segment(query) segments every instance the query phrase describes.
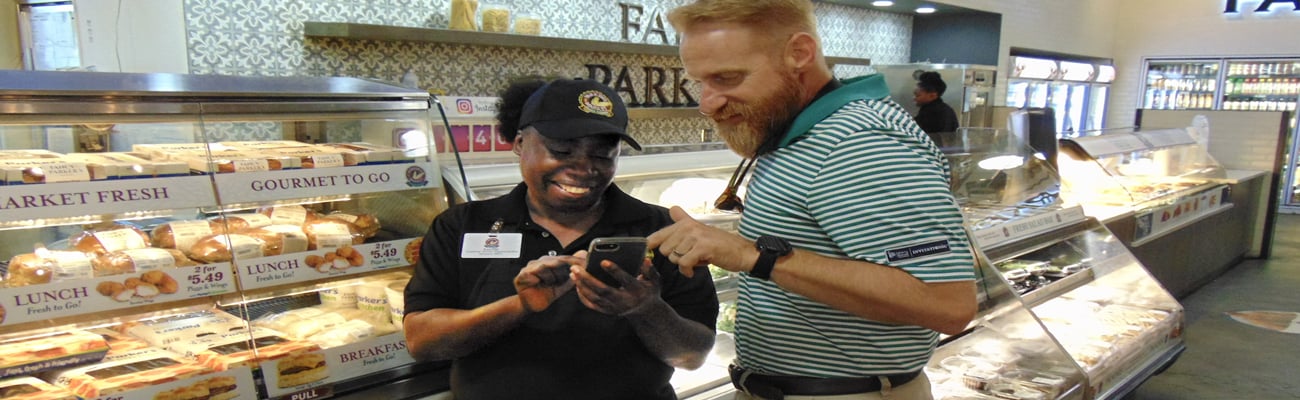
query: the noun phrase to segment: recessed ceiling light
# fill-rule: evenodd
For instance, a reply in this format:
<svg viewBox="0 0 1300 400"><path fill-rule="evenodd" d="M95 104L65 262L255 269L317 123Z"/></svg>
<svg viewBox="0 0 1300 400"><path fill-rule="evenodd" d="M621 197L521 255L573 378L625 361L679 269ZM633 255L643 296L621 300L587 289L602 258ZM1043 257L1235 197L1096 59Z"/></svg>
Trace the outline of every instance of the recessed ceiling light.
<svg viewBox="0 0 1300 400"><path fill-rule="evenodd" d="M929 6L921 6L923 7L919 7L914 11L920 14L928 14L936 12L936 8Z"/></svg>
<svg viewBox="0 0 1300 400"><path fill-rule="evenodd" d="M872 6L879 7L888 7L894 5L894 2L890 0L876 0L871 3Z"/></svg>

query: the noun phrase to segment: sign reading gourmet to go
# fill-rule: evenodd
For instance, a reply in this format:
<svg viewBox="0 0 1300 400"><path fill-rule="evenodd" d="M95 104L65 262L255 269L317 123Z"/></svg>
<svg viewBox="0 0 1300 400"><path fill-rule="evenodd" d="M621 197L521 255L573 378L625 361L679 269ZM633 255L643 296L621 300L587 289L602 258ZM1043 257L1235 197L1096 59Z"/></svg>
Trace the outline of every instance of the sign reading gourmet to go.
<svg viewBox="0 0 1300 400"><path fill-rule="evenodd" d="M432 162L413 163L372 165L337 168L305 169L219 174L214 177L223 202L238 203L333 195L383 192L419 188L438 187L441 182Z"/></svg>

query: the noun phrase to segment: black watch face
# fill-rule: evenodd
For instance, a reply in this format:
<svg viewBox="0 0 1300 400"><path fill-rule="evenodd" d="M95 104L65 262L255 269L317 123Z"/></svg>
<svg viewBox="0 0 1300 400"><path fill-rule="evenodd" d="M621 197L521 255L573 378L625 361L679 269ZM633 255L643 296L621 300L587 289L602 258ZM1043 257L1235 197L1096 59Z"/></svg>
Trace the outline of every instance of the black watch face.
<svg viewBox="0 0 1300 400"><path fill-rule="evenodd" d="M774 253L781 255L785 255L791 251L791 247L787 241L778 237L768 236L760 236L756 242L756 245L762 250Z"/></svg>

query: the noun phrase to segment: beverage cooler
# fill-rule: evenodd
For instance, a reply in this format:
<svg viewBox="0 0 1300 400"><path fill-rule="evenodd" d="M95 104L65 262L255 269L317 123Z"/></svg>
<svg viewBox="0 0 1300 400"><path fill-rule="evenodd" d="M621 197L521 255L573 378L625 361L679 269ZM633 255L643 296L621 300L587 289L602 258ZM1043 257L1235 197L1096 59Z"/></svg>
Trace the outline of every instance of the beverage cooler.
<svg viewBox="0 0 1300 400"><path fill-rule="evenodd" d="M1294 169L1300 164L1297 122L1295 116L1300 100L1300 58L1212 58L1186 59L1145 59L1146 84L1143 101L1143 109L1207 109L1237 111L1284 111L1292 114L1289 128L1292 132L1285 170L1285 185L1280 210L1291 213L1300 213L1300 176Z"/></svg>
<svg viewBox="0 0 1300 400"><path fill-rule="evenodd" d="M134 399L209 398L215 399L410 398L446 385L446 363L418 363L408 354L400 320L402 292L426 229L447 202L428 143L431 124L429 93L353 78L287 78L73 72L0 71L0 199L0 394L39 392L39 398Z"/></svg>
<svg viewBox="0 0 1300 400"><path fill-rule="evenodd" d="M892 99L901 105L910 115L916 115L919 108L914 102L913 91L916 87L917 79L922 72L938 72L948 87L941 99L955 110L960 127L991 127L995 123L992 119L993 94L996 89L996 67L992 66L957 64L898 64L896 65L874 65L874 69L885 77Z"/></svg>
<svg viewBox="0 0 1300 400"><path fill-rule="evenodd" d="M1104 64L1065 61L1017 56L1012 56L1012 70L1008 75L1006 106L1017 108L1052 108L1056 119L1055 128L1060 136L1067 138L1080 136L1082 132L1097 130L1103 127L1110 84L1115 76L1114 66Z"/></svg>

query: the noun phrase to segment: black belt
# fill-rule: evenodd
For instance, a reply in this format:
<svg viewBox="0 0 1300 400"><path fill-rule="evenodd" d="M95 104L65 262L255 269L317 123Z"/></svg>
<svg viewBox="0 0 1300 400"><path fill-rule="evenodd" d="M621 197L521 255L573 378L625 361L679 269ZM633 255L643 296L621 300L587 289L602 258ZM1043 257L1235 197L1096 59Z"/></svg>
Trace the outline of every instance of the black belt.
<svg viewBox="0 0 1300 400"><path fill-rule="evenodd" d="M728 368L732 383L738 389L767 400L780 400L786 395L824 396L877 392L881 390L881 379L887 379L892 387L904 385L918 376L920 371L900 374L850 378L819 378L770 375L755 373L732 363Z"/></svg>

